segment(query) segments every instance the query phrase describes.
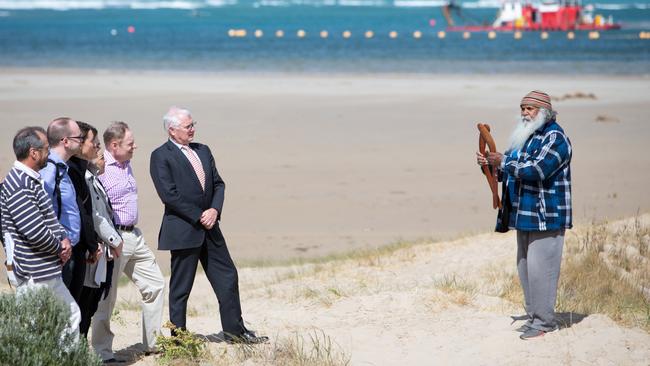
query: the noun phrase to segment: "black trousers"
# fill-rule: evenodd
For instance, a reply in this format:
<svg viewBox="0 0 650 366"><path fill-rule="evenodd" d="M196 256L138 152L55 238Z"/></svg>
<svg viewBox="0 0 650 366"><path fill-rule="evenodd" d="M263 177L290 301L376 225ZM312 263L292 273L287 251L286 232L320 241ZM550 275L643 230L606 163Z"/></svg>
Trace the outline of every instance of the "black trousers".
<svg viewBox="0 0 650 366"><path fill-rule="evenodd" d="M102 288L95 288L83 286L80 299L77 302L81 312L81 321L79 325L79 330L82 335L87 336L91 323L92 316L94 315L97 310L99 301L101 300L102 295L104 291Z"/></svg>
<svg viewBox="0 0 650 366"><path fill-rule="evenodd" d="M217 227L217 235L207 235L201 247L179 250L171 250L171 272L169 296L170 320L176 327L186 329L187 302L194 283L199 260L218 300L222 328L225 333L235 336L242 334L246 329L243 323L239 294L237 270L231 258L221 231Z"/></svg>
<svg viewBox="0 0 650 366"><path fill-rule="evenodd" d="M73 247L71 256L62 269L62 275L63 281L70 293L77 303L79 305L83 287L86 269L86 246L79 244Z"/></svg>
<svg viewBox="0 0 650 366"><path fill-rule="evenodd" d="M108 292L112 284L112 276L114 268L114 261L107 261L107 275L106 282L102 283L100 287L98 288L83 286L81 292L80 299L76 300L81 312L81 319L79 327L79 330L82 335L87 336L91 323L92 318L97 311L99 302L108 295Z"/></svg>

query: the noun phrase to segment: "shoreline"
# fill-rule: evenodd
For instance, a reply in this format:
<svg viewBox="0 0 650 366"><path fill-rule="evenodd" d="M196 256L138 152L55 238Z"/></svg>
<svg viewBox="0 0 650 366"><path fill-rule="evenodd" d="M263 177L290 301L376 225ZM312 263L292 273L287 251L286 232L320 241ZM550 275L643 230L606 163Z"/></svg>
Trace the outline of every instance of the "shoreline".
<svg viewBox="0 0 650 366"><path fill-rule="evenodd" d="M462 71L455 72L443 71L439 72L391 71L362 72L358 71L345 71L281 70L203 70L195 69L185 70L158 68L111 68L77 67L10 66L2 65L0 75L9 74L25 74L48 75L54 74L75 75L83 74L116 76L125 75L193 77L201 78L206 76L213 77L238 78L255 78L259 77L268 78L280 77L293 79L306 78L320 79L341 78L374 79L378 78L399 79L430 79L447 78L456 79L464 76L491 79L500 79L504 77L523 80L531 77L570 78L576 80L590 80L597 78L606 80L621 79L638 80L639 78L650 79L650 72L618 74L614 73L601 73L597 72L589 73L559 73L545 72L527 73L522 71L489 73L485 72L469 73Z"/></svg>

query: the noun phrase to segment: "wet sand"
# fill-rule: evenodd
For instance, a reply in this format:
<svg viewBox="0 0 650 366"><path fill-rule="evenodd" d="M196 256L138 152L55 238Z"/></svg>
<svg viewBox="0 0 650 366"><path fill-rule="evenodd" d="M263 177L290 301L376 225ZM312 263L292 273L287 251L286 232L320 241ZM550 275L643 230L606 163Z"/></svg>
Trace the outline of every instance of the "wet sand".
<svg viewBox="0 0 650 366"><path fill-rule="evenodd" d="M493 228L495 216L488 187L475 162L474 153L477 149L476 122L490 123L499 149L504 148L522 96L532 89L541 89L556 97L593 93L596 98L578 97L552 101L560 121L573 143L574 218L576 222L623 217L650 210L649 177L650 158L645 149L650 130L645 111L650 103L650 83L647 77L546 76L380 75L211 74L142 72L135 73L83 70L8 69L0 71L0 106L6 118L2 135L5 147L0 150L0 173L5 174L12 164L11 138L17 129L28 124L44 126L52 119L63 115L88 122L102 131L112 120L124 120L132 126L138 147L133 163L139 187L140 225L149 244L155 250L162 209L149 175L149 153L167 139L160 119L170 105L189 107L197 123L196 141L210 145L227 188L221 225L235 262L284 260L297 257L313 257L388 244L400 240L453 238L461 234L487 232ZM167 253L158 251L161 267L168 269Z"/></svg>

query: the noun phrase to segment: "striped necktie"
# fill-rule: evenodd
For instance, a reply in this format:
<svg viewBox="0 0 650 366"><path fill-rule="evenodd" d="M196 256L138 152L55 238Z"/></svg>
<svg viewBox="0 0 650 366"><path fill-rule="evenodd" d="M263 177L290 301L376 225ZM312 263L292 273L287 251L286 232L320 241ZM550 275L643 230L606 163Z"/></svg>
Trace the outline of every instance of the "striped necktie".
<svg viewBox="0 0 650 366"><path fill-rule="evenodd" d="M184 150L185 154L192 166L198 178L200 183L203 190L205 190L205 174L201 162L196 154L187 146L182 146L182 150Z"/></svg>

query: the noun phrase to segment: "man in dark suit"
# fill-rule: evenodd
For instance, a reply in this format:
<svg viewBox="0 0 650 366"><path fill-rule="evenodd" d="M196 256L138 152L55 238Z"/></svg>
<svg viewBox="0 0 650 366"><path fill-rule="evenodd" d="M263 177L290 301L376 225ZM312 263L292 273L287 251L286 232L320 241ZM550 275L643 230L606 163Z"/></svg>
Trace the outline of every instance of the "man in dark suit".
<svg viewBox="0 0 650 366"><path fill-rule="evenodd" d="M159 250L171 250L171 273L169 297L170 320L177 328L186 329L187 302L192 288L199 260L218 299L221 320L225 342L260 343L267 341L268 337L258 336L245 328L241 313L237 271L229 253L218 223L222 212L225 185L217 171L212 154L208 146L193 142L196 124L188 110L172 107L164 117L164 126L170 139L152 153L150 163L150 173L159 196L165 207L159 238Z"/></svg>

